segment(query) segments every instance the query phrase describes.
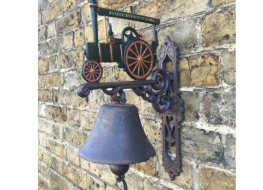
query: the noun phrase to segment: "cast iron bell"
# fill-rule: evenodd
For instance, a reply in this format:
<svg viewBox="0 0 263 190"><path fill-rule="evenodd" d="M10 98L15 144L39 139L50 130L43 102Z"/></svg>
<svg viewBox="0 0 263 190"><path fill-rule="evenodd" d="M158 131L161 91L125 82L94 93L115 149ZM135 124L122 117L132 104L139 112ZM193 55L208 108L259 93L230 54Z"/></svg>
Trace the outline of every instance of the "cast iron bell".
<svg viewBox="0 0 263 190"><path fill-rule="evenodd" d="M155 151L153 147L147 138L142 127L139 116L137 107L133 105L129 104L106 104L102 106L101 105L97 119L93 128L88 138L84 144L79 151L79 156L88 161L97 163L110 165L111 171L119 177L117 179L119 182L123 180L124 188L127 189L127 185L124 179L124 174L129 170L129 164L132 164L141 162L146 161L155 155Z"/></svg>

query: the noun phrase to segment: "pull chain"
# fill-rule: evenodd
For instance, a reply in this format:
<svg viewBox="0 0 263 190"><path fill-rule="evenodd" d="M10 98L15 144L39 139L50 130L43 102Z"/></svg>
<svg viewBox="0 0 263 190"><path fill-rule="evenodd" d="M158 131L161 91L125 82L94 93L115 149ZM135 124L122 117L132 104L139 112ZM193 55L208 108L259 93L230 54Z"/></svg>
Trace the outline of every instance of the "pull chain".
<svg viewBox="0 0 263 190"><path fill-rule="evenodd" d="M122 181L123 182L124 190L128 190L128 187L126 182L124 178L126 177L123 175L117 177L117 182L121 182Z"/></svg>

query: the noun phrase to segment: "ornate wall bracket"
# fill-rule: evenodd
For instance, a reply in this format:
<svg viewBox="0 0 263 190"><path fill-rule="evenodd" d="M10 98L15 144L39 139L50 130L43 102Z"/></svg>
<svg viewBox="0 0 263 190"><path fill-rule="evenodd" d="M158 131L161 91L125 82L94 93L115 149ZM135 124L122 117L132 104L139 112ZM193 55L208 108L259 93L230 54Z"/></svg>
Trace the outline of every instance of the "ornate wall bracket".
<svg viewBox="0 0 263 190"><path fill-rule="evenodd" d="M181 127L180 122L182 122L184 118L184 108L183 101L180 96L179 87L178 62L178 46L167 36L163 45L160 46L158 53L159 67L153 71L150 80L136 81L111 82L99 83L93 83L81 84L77 89L78 96L88 99L91 90L102 89L105 94L110 95L114 102L124 103L126 101L124 89L132 89L136 95L141 96L145 100L152 104L153 108L158 112L163 114L162 117L163 153L163 165L171 180L174 180L182 171L182 163L181 148L180 131ZM173 160L169 154L169 148L176 145L176 156ZM171 60L173 64L173 73L166 71L166 63Z"/></svg>

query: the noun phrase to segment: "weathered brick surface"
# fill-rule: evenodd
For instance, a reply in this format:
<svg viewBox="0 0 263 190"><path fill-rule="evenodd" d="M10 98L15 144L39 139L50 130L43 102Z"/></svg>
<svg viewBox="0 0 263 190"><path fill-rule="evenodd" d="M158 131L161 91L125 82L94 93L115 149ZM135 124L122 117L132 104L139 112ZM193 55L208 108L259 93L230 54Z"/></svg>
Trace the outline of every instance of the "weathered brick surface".
<svg viewBox="0 0 263 190"><path fill-rule="evenodd" d="M235 14L235 9L228 9L230 10L225 10L221 12L217 12L206 15L202 20L201 25L202 23L202 39L203 43L201 43L205 46L220 45L224 44L235 43L236 34L235 27L236 22L235 18L236 12Z"/></svg>
<svg viewBox="0 0 263 190"><path fill-rule="evenodd" d="M62 176L58 174L52 171L51 170L50 176L50 180L52 184L53 189L62 190L68 190L68 188L67 181L61 177Z"/></svg>
<svg viewBox="0 0 263 190"><path fill-rule="evenodd" d="M230 52L232 53L225 53L222 58L223 64L223 78L224 82L230 85L235 85L236 81L236 56L235 52Z"/></svg>
<svg viewBox="0 0 263 190"><path fill-rule="evenodd" d="M49 187L49 181L48 181L42 177L43 176L38 175L38 186L44 189L48 189Z"/></svg>
<svg viewBox="0 0 263 190"><path fill-rule="evenodd" d="M216 7L214 6L218 6L228 3L235 2L235 0L212 0L211 2L211 6Z"/></svg>
<svg viewBox="0 0 263 190"><path fill-rule="evenodd" d="M199 112L200 112L200 108L199 93L187 92L183 94L182 95L181 97L184 101L185 113L185 121L188 122L194 121L198 121L200 117Z"/></svg>
<svg viewBox="0 0 263 190"><path fill-rule="evenodd" d="M236 95L235 93L235 89L230 90L232 91L226 92L207 92L204 97L203 102L204 100L203 105L205 116L208 122L215 125L220 124L224 124L228 125L232 127L235 127L236 121L235 122L236 107L236 103L235 99Z"/></svg>
<svg viewBox="0 0 263 190"><path fill-rule="evenodd" d="M168 190L172 189L197 190L230 190L235 189L236 147L235 122L235 75L236 71L235 48L235 0L135 0L98 0L99 6L159 18L162 23L156 27L160 46L167 35L179 45L179 78L185 109L185 120L182 124L181 132L183 163L183 172L172 182L162 166L162 134L161 121L162 115L155 111L150 103L135 95L132 90L126 90L127 103L135 104L138 108L143 128L148 138L156 150L156 156L146 162L131 165L130 169L125 177L129 189L140 190ZM38 29L38 88L38 114L39 118L38 123L39 190L92 190L118 190L123 189L123 185L116 182L116 177L111 172L109 166L88 162L78 156L78 151L89 135L96 120L98 111L101 105L112 102L110 96L106 95L100 90L91 91L87 103L85 99L79 97L76 92L77 85L86 83L81 76L81 66L86 59L83 53L83 46L87 41L93 42L93 35L90 11L88 1L82 0L39 0ZM130 26L142 31L144 40L148 42L153 40L152 30L149 24L122 19L110 18L109 22L113 25L113 32L118 39L124 27ZM128 81L132 80L124 70L119 68L117 63L101 63L103 67L102 82ZM98 39L104 41L104 29L102 17L98 16ZM173 72L173 64L169 61L166 66L168 71ZM175 156L176 147L172 147L168 150Z"/></svg>
<svg viewBox="0 0 263 190"><path fill-rule="evenodd" d="M181 53L186 53L195 49L198 44L198 34L197 23L195 20L191 19L190 20L184 21L180 21L175 23L175 24L167 26L162 28L158 31L159 39L160 44L164 43L165 38L167 35L170 36L171 40L175 41L179 47Z"/></svg>
<svg viewBox="0 0 263 190"><path fill-rule="evenodd" d="M83 46L85 41L84 40L84 30L85 29L81 28L77 30L76 30L74 34L74 43L76 47Z"/></svg>
<svg viewBox="0 0 263 190"><path fill-rule="evenodd" d="M87 182L86 184L87 177L84 172L79 169L68 163L63 163L62 166L62 173L75 183L79 185L81 187L85 189L87 185Z"/></svg>
<svg viewBox="0 0 263 190"><path fill-rule="evenodd" d="M201 182L201 187L202 189L213 190L235 190L236 188L236 182L235 175L228 174L224 172L215 170L210 168L202 167L201 166L199 170L200 174Z"/></svg>
<svg viewBox="0 0 263 190"><path fill-rule="evenodd" d="M236 139L233 135L228 134L226 137L226 142L225 157L225 161L227 165L228 166L235 169L236 167Z"/></svg>
<svg viewBox="0 0 263 190"><path fill-rule="evenodd" d="M68 161L78 166L80 162L79 161L80 157L79 159L78 153L78 149L71 146L67 146L67 157Z"/></svg>
<svg viewBox="0 0 263 190"><path fill-rule="evenodd" d="M72 11L65 16L59 19L56 23L56 28L58 33L66 32L67 31L72 29L77 28L80 23L81 19L81 16L80 9L75 9L77 10Z"/></svg>
<svg viewBox="0 0 263 190"><path fill-rule="evenodd" d="M48 106L47 105L46 112L47 118L52 120L62 122L66 122L67 120L67 109L64 107Z"/></svg>
<svg viewBox="0 0 263 190"><path fill-rule="evenodd" d="M79 130L67 127L64 127L63 130L62 137L63 135L63 140L64 140L73 144L77 146L81 146L85 141L87 137L87 136L86 132L80 131Z"/></svg>
<svg viewBox="0 0 263 190"><path fill-rule="evenodd" d="M221 136L219 133L213 132L207 132L203 130L195 129L189 129L188 127L184 127L181 132L182 138L181 137L182 143L182 152L184 156L203 161L212 162L219 164L223 162L224 150L223 144L222 144L221 140Z"/></svg>
<svg viewBox="0 0 263 190"><path fill-rule="evenodd" d="M49 150L62 157L65 157L65 145L63 144L59 141L49 138L47 141L47 147Z"/></svg>
<svg viewBox="0 0 263 190"><path fill-rule="evenodd" d="M42 13L42 17L43 23L49 22L50 21L56 18L62 14L62 10L61 3L60 1L56 1L53 3L49 4L49 6L45 9L44 10ZM45 1L47 0L43 0Z"/></svg>
<svg viewBox="0 0 263 190"><path fill-rule="evenodd" d="M46 27L45 26L41 26L40 28L39 26L38 33L38 41L40 42L46 39Z"/></svg>
<svg viewBox="0 0 263 190"><path fill-rule="evenodd" d="M47 27L47 38L51 38L56 36L56 31L55 22L50 23Z"/></svg>
<svg viewBox="0 0 263 190"><path fill-rule="evenodd" d="M179 63L179 70L181 71L180 76L180 81L182 81L181 86L196 86L215 85L219 85L220 83L220 73L219 60L219 56L218 56L214 54L203 54L205 55L200 55L192 57L187 58L183 58Z"/></svg>
<svg viewBox="0 0 263 190"><path fill-rule="evenodd" d="M49 66L48 61L47 59L40 59L38 62L38 72L43 72L48 71Z"/></svg>
<svg viewBox="0 0 263 190"><path fill-rule="evenodd" d="M45 102L47 102L51 101L51 91L47 90L38 90L38 101Z"/></svg>
<svg viewBox="0 0 263 190"><path fill-rule="evenodd" d="M137 169L137 170L142 172L146 174L151 176L155 176L156 172L155 167L155 159L153 158L151 159L146 162L144 162L136 164L131 165L130 167Z"/></svg>

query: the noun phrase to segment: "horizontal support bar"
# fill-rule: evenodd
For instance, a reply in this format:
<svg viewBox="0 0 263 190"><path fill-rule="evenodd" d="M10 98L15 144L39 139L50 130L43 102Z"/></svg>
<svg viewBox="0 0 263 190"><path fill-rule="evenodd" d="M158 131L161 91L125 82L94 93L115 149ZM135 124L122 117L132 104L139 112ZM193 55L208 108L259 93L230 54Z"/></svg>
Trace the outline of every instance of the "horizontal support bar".
<svg viewBox="0 0 263 190"><path fill-rule="evenodd" d="M150 17L140 15L129 13L119 11L98 7L98 9L97 10L99 15L113 17L127 19L141 22L153 24L158 25L160 24L160 19L158 19Z"/></svg>
<svg viewBox="0 0 263 190"><path fill-rule="evenodd" d="M140 86L143 85L147 85L155 83L155 80L146 80L142 81L129 81L113 82L95 83L90 83L79 85L77 92L79 89L86 88L87 88L91 90L98 89L109 88L122 87L122 89L132 89L132 87Z"/></svg>

